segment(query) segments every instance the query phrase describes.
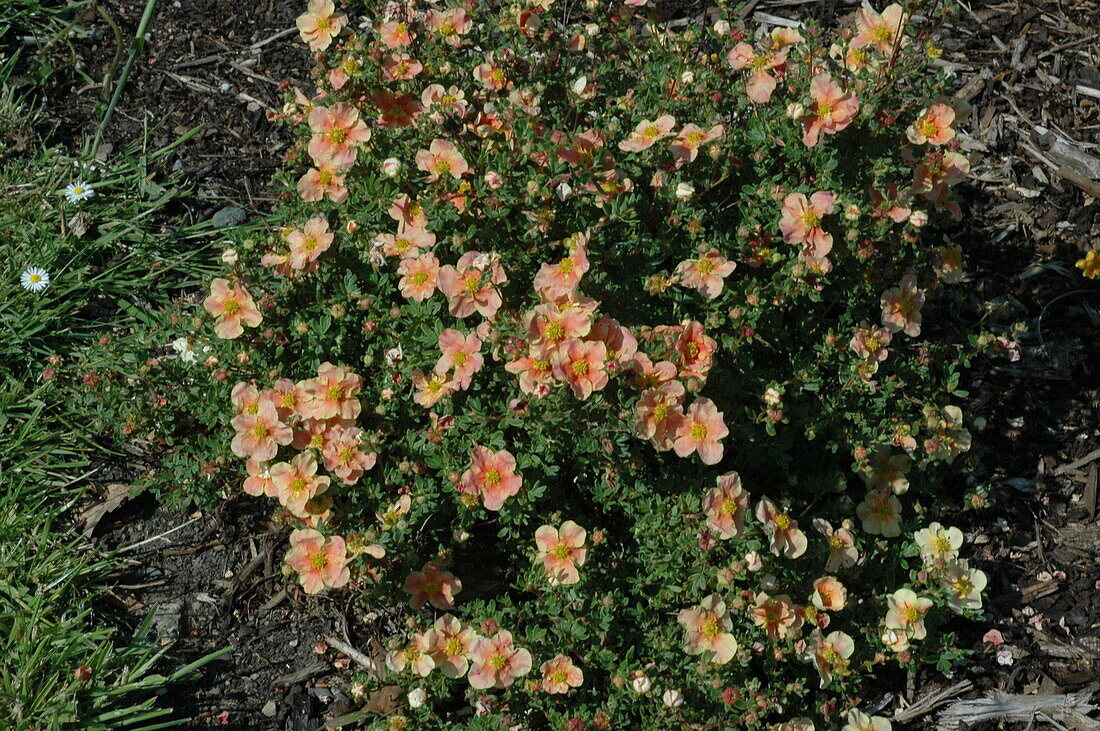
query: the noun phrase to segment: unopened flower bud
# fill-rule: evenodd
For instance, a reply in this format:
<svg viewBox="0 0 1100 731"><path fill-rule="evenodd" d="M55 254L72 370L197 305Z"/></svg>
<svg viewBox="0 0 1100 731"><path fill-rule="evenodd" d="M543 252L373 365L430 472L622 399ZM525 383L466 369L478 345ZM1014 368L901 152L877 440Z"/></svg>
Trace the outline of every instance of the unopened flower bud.
<svg viewBox="0 0 1100 731"><path fill-rule="evenodd" d="M388 177L394 177L401 171L402 163L398 159L391 157L384 160L381 167L382 173Z"/></svg>

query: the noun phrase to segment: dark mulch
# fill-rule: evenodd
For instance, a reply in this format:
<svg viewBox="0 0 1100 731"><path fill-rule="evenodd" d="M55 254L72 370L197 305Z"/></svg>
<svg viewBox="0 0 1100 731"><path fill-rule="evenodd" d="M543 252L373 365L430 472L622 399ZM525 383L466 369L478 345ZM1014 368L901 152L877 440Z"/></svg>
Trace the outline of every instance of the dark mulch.
<svg viewBox="0 0 1100 731"><path fill-rule="evenodd" d="M1011 693L1066 693L1085 687L1100 677L1100 532L1096 518L1100 459L1072 466L1100 450L1100 286L1082 279L1072 263L1100 241L1100 211L1088 144L1100 139L1100 11L1095 0L1031 0L1024 2L973 2L940 40L961 93L974 107L965 146L975 172L961 228L950 233L966 249L971 276L966 285L976 301L996 303L1028 327L1020 363L983 362L976 373L968 413L985 417L988 427L975 438L985 451L974 478L990 486L993 508L959 514L978 563L990 576L988 624L961 623L956 629L975 655L952 679L927 671L889 692L891 706L922 703L934 691L968 680L954 700L1000 691ZM308 728L349 706L342 690L351 671L332 667L339 653L314 654L313 643L332 633L362 648L376 630L346 596L306 600L278 573L284 542L253 500L238 500L131 554L138 561L116 593L135 615L159 605L162 630L178 639L170 652L182 662L230 644L236 649L189 686L172 692L176 707L202 725L236 728ZM282 105L281 81L305 78L309 58L291 33L255 49L255 45L291 27L302 2L281 0L242 4L211 0L162 2L145 59L141 60L106 140L117 150L139 137L148 124L152 145L164 145L198 123L205 127L172 161L201 192L264 208L275 193L270 181L290 140L285 131L266 122L264 108ZM93 132L101 89L58 81L41 130L56 140L73 141ZM140 501L111 515L100 530L105 547L127 545L155 536L191 520L187 514ZM99 79L129 39L143 4L137 0L109 0L103 4L124 36L119 47L107 22L91 21L105 36L73 45L86 72ZM851 6L824 2L804 10L828 22ZM795 18L791 3L763 1L756 10ZM319 665L316 675L282 686L279 677ZM1006 643L998 649L980 639L992 627L1002 630ZM931 728L934 714L911 714L911 728ZM208 201L205 216L223 203Z"/></svg>

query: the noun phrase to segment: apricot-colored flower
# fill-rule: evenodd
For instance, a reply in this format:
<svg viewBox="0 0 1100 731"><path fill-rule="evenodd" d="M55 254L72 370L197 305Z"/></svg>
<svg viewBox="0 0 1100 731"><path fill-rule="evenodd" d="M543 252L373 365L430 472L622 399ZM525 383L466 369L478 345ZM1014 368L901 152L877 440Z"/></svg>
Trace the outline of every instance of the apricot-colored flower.
<svg viewBox="0 0 1100 731"><path fill-rule="evenodd" d="M511 87L512 83L508 78L504 70L494 58L491 52L487 57L485 61L474 68L472 73L475 80L481 84L487 89L493 91L502 91Z"/></svg>
<svg viewBox="0 0 1100 731"><path fill-rule="evenodd" d="M925 615L933 607L933 600L926 598L920 598L911 589L903 588L896 591L887 598L888 606L888 612L886 618L886 628L904 631L912 640L924 640L927 634L924 622Z"/></svg>
<svg viewBox="0 0 1100 731"><path fill-rule="evenodd" d="M955 138L955 131L952 127L956 116L955 110L949 104L937 103L924 110L907 130L908 139L914 144L922 144L943 145Z"/></svg>
<svg viewBox="0 0 1100 731"><path fill-rule="evenodd" d="M684 628L684 649L688 654L695 655L710 654L707 658L709 662L719 665L727 664L737 654L738 644L731 631L732 625L725 603L716 595L712 594L704 598L697 607L684 609L679 612L678 621Z"/></svg>
<svg viewBox="0 0 1100 731"><path fill-rule="evenodd" d="M436 373L445 373L454 368L453 381L458 389L465 389L470 386L473 375L484 365L484 358L480 351L482 341L473 333L465 335L455 329L447 329L440 334L438 342L442 354L435 367Z"/></svg>
<svg viewBox="0 0 1100 731"><path fill-rule="evenodd" d="M528 342L543 349L547 353L559 353L564 345L571 341L580 339L589 334L593 323L589 312L579 307L567 306L563 308L553 304L544 304L534 308L524 319Z"/></svg>
<svg viewBox="0 0 1100 731"><path fill-rule="evenodd" d="M669 381L655 388L649 388L644 391L635 407L635 434L640 438L650 440L658 451L666 451L672 448L684 419L684 413L681 405L685 392L683 385L678 381Z"/></svg>
<svg viewBox="0 0 1100 731"><path fill-rule="evenodd" d="M981 594L987 584L987 577L985 573L977 569L971 569L966 560L961 560L949 565L941 577L940 583L948 595L948 607L957 612L962 612L968 610L978 610L982 608Z"/></svg>
<svg viewBox="0 0 1100 731"><path fill-rule="evenodd" d="M306 594L316 594L327 588L340 588L348 582L351 574L346 566L346 546L343 538L339 536L326 537L312 528L294 530L290 537L291 547L285 558L286 563L299 574L299 580Z"/></svg>
<svg viewBox="0 0 1100 731"><path fill-rule="evenodd" d="M892 731L892 724L888 719L878 716L870 716L857 709L850 709L846 715L847 723L840 731Z"/></svg>
<svg viewBox="0 0 1100 731"><path fill-rule="evenodd" d="M882 324L893 333L901 331L912 338L920 335L922 318L921 309L925 302L925 292L918 288L915 274L909 273L902 278L898 286L888 289L881 297L882 315Z"/></svg>
<svg viewBox="0 0 1100 731"><path fill-rule="evenodd" d="M276 494L269 467L266 463L250 459L245 462L248 475L243 484L243 488L246 493L253 496L263 495L274 498Z"/></svg>
<svg viewBox="0 0 1100 731"><path fill-rule="evenodd" d="M302 270L317 260L321 254L330 248L336 236L329 229L329 225L326 219L319 216L315 216L307 221L301 230L295 228L286 235L286 241L290 249L289 265L292 269Z"/></svg>
<svg viewBox="0 0 1100 731"><path fill-rule="evenodd" d="M296 189L302 199L307 202L317 202L327 197L334 203L338 204L344 202L348 196L344 175L339 169L329 162L323 160L315 167L309 169L298 181Z"/></svg>
<svg viewBox="0 0 1100 731"><path fill-rule="evenodd" d="M586 400L593 392L601 390L607 385L609 379L606 370L606 346L601 342L586 342L574 338L564 342L557 357L553 362L554 374L571 387L576 398Z"/></svg>
<svg viewBox="0 0 1100 731"><path fill-rule="evenodd" d="M462 255L455 266L448 265L441 268L438 275L439 289L448 297L449 309L452 315L461 318L468 317L476 312L491 320L503 303L497 286L508 280L496 254L469 251Z"/></svg>
<svg viewBox="0 0 1100 731"><path fill-rule="evenodd" d="M468 33L473 28L473 21L463 7L447 9L443 11L431 9L424 13L424 24L431 31L439 35L452 46L460 45L462 36Z"/></svg>
<svg viewBox="0 0 1100 731"><path fill-rule="evenodd" d="M671 361L660 361L654 364L646 353L637 352L630 365L633 375L634 382L641 388L653 388L677 378L678 369Z"/></svg>
<svg viewBox="0 0 1100 731"><path fill-rule="evenodd" d="M515 679L528 673L532 667L531 655L527 650L515 647L511 633L502 629L491 638L480 638L474 645L471 655L471 667L468 674L469 683L474 689L505 688L511 686Z"/></svg>
<svg viewBox="0 0 1100 731"><path fill-rule="evenodd" d="M841 611L847 604L847 591L841 582L834 577L826 576L814 581L811 601L815 607L821 610L834 611Z"/></svg>
<svg viewBox="0 0 1100 731"><path fill-rule="evenodd" d="M555 264L543 263L535 277L533 284L534 288L544 300L553 301L572 295L584 274L589 270L589 263L584 247L577 246L568 255Z"/></svg>
<svg viewBox="0 0 1100 731"><path fill-rule="evenodd" d="M808 255L815 258L825 257L830 252L833 244L833 237L822 228L822 217L834 213L836 198L832 192L818 191L808 198L800 193L790 194L784 199L781 216L780 227L785 242L791 244L803 244Z"/></svg>
<svg viewBox="0 0 1100 731"><path fill-rule="evenodd" d="M902 28L903 14L902 6L896 4L891 4L880 14L868 7L861 8L857 16L856 23L857 34L850 42L851 47L859 49L870 45L884 55L892 54Z"/></svg>
<svg viewBox="0 0 1100 731"><path fill-rule="evenodd" d="M619 143L619 149L626 152L639 152L649 148L658 141L670 135L672 129L676 123L672 115L665 114L660 116L655 121L645 120L640 121L634 131L624 140Z"/></svg>
<svg viewBox="0 0 1100 731"><path fill-rule="evenodd" d="M391 53L384 56L380 64L383 80L388 82L412 79L423 71L423 64L406 53Z"/></svg>
<svg viewBox="0 0 1100 731"><path fill-rule="evenodd" d="M749 505L749 494L743 490L740 477L737 472L730 472L717 477L717 486L709 490L702 500L702 506L707 518L707 524L719 540L728 540L741 535Z"/></svg>
<svg viewBox="0 0 1100 731"><path fill-rule="evenodd" d="M225 339L234 339L242 334L245 327L257 327L262 320L262 316L256 307L253 298L245 288L238 283L230 284L227 279L215 278L211 284L211 294L204 300L204 307L209 314L216 318L214 328L216 336Z"/></svg>
<svg viewBox="0 0 1100 731"><path fill-rule="evenodd" d="M454 604L454 595L460 592L462 587L461 581L450 572L443 570L438 562L430 561L424 564L420 571L412 572L406 579L403 586L403 590L411 595L410 602L412 609L420 610L426 602L441 610L450 609Z"/></svg>
<svg viewBox="0 0 1100 731"><path fill-rule="evenodd" d="M543 691L549 694L563 694L568 692L570 688L580 687L584 680L582 671L575 666L571 658L563 654L558 654L553 658L543 663L539 669L542 675L542 681L541 686Z"/></svg>
<svg viewBox="0 0 1100 731"><path fill-rule="evenodd" d="M415 257L421 253L421 249L428 249L435 245L436 241L435 234L423 227L399 223L397 234L381 234L375 237L372 242L375 246L380 247L384 255L404 258Z"/></svg>
<svg viewBox="0 0 1100 731"><path fill-rule="evenodd" d="M757 504L756 515L770 541L769 547L772 553L777 556L782 555L792 559L800 557L806 550L808 542L804 532L799 529L798 524L787 512L779 510L769 498L765 497Z"/></svg>
<svg viewBox="0 0 1100 731"><path fill-rule="evenodd" d="M419 368L412 373L412 385L417 389L414 397L414 401L425 408L430 408L442 398L451 394L457 389L453 380L446 373L432 372L427 378Z"/></svg>
<svg viewBox="0 0 1100 731"><path fill-rule="evenodd" d="M831 572L841 568L849 568L858 562L858 551L855 546L855 538L845 524L834 530L829 522L820 518L814 518L813 523L814 528L824 536L828 544L829 554L824 571Z"/></svg>
<svg viewBox="0 0 1100 731"><path fill-rule="evenodd" d="M535 539L537 550L537 560L542 563L550 585L563 585L574 584L579 581L578 567L584 565L587 555L587 550L585 546L586 530L571 520L566 520L558 529L546 524L536 530Z"/></svg>
<svg viewBox="0 0 1100 731"><path fill-rule="evenodd" d="M390 48L395 48L407 46L412 43L413 37L408 23L401 21L390 21L382 24L379 29L379 34L383 44Z"/></svg>
<svg viewBox="0 0 1100 731"><path fill-rule="evenodd" d="M430 182L437 181L443 174L448 174L455 179L459 179L470 170L465 159L452 142L442 139L435 139L430 145L428 150L420 150L415 157L417 168L428 173Z"/></svg>
<svg viewBox="0 0 1100 731"><path fill-rule="evenodd" d="M330 478L317 475L318 465L312 453L302 453L295 456L290 463L280 462L272 465L270 472L276 495L282 505L294 515L300 517L307 516L306 503L319 494L326 492L330 483Z"/></svg>
<svg viewBox="0 0 1100 731"><path fill-rule="evenodd" d="M343 428L332 428L326 438L322 453L326 469L338 477L346 484L355 484L364 472L369 470L376 464L377 454L373 452L364 452L361 448L363 433L358 427Z"/></svg>
<svg viewBox="0 0 1100 731"><path fill-rule="evenodd" d="M468 627L464 627L459 620L450 614L443 614L434 624L430 636L430 653L436 665L447 678L458 678L466 674L473 646L477 639L476 633Z"/></svg>
<svg viewBox="0 0 1100 731"><path fill-rule="evenodd" d="M820 133L835 134L846 128L856 116L860 104L854 93L844 92L836 82L827 74L820 74L812 79L810 86L811 107L802 118L803 132L803 143L810 148L818 144Z"/></svg>
<svg viewBox="0 0 1100 731"><path fill-rule="evenodd" d="M717 349L717 344L713 339L706 335L701 323L692 321L684 328L675 344L675 349L681 377L705 379L711 367L714 353Z"/></svg>
<svg viewBox="0 0 1100 731"><path fill-rule="evenodd" d="M1075 263L1075 267L1081 269L1084 277L1090 279L1095 279L1100 277L1100 251L1096 250L1090 250L1084 257Z"/></svg>
<svg viewBox="0 0 1100 731"><path fill-rule="evenodd" d="M357 147L369 141L371 137L371 131L360 118L358 109L349 104L340 102L330 107L316 107L310 113L308 119L312 134L307 150L316 163L327 162L337 169L345 170L353 164L357 157Z"/></svg>
<svg viewBox="0 0 1100 731"><path fill-rule="evenodd" d="M420 301L425 301L433 295L437 286L440 267L438 259L429 252L413 258L406 258L401 260L397 272L400 278L398 285L401 293L405 298Z"/></svg>
<svg viewBox="0 0 1100 731"><path fill-rule="evenodd" d="M824 688L829 685L834 675L846 675L849 671L849 659L853 653L855 647L853 639L844 632L835 631L824 637L820 630L815 630L812 636L812 644L808 653L811 661L819 673L820 687Z"/></svg>
<svg viewBox="0 0 1100 731"><path fill-rule="evenodd" d="M516 463L513 455L507 449L495 453L484 447L479 445L474 447L471 457L471 466L463 474L458 485L458 491L464 494L480 496L486 509L496 511L500 509L506 499L517 494L522 485L522 477L515 472Z"/></svg>
<svg viewBox="0 0 1100 731"><path fill-rule="evenodd" d="M926 565L930 567L942 568L957 559L959 550L964 542L964 536L961 530L955 527L945 527L938 522L933 522L927 528L917 531L914 535L914 540Z"/></svg>
<svg viewBox="0 0 1100 731"><path fill-rule="evenodd" d="M689 123L683 127L671 145L671 150L675 161L678 166L687 163L694 162L697 157L699 149L705 144L722 137L724 133L724 127L719 124L705 130L694 124Z"/></svg>
<svg viewBox="0 0 1100 731"><path fill-rule="evenodd" d="M535 347L527 355L504 364L506 370L519 376L520 389L524 393L541 397L548 392L550 383L554 381L552 360L551 355L543 349Z"/></svg>
<svg viewBox="0 0 1100 731"><path fill-rule="evenodd" d="M386 661L387 667L398 673L403 672L406 668L424 678L434 669L436 664L431 653L433 636L433 630L425 632L417 632L410 636L408 644L387 654Z"/></svg>
<svg viewBox="0 0 1100 731"><path fill-rule="evenodd" d="M339 34L342 28L346 25L347 19L343 13L336 13L333 0L310 0L307 11L296 18L296 25L299 31L302 41L308 43L310 51L324 51L330 46L334 37Z"/></svg>
<svg viewBox="0 0 1100 731"><path fill-rule="evenodd" d="M909 487L909 482L906 476L909 470L911 460L906 454L892 455L890 445L879 445L870 457L862 474L865 483L869 489L877 489L888 488L898 495L905 493Z"/></svg>
<svg viewBox="0 0 1100 731"><path fill-rule="evenodd" d="M351 420L357 418L361 410L361 404L358 397L362 384L362 379L348 368L337 366L325 361L319 368L318 376L305 382L303 387L306 397L300 408L300 413L307 418L320 419L331 419L336 418Z"/></svg>
<svg viewBox="0 0 1100 731"><path fill-rule="evenodd" d="M901 503L889 489L877 491L868 492L864 500L857 507L857 516L861 519L863 530L871 535L881 535L885 537L897 537L900 533L900 521Z"/></svg>
<svg viewBox="0 0 1100 731"><path fill-rule="evenodd" d="M769 71L782 68L786 63L789 50L784 46L769 53L758 54L749 43L740 42L731 50L726 59L733 69L738 70L748 68L753 72L746 83L746 92L750 101L757 104L763 104L769 101L777 85L777 80Z"/></svg>
<svg viewBox="0 0 1100 731"><path fill-rule="evenodd" d="M681 284L686 287L693 288L699 291L705 299L713 299L720 294L724 286L724 279L734 271L736 264L730 261L716 251L712 250L701 254L698 258L685 260L679 263L676 269Z"/></svg>
<svg viewBox="0 0 1100 731"><path fill-rule="evenodd" d="M274 459L279 447L290 444L293 439L293 429L278 418L278 413L273 403L269 401L260 401L254 414L249 413L239 414L231 419L231 425L236 431L231 443L231 451L239 457L264 462Z"/></svg>
<svg viewBox="0 0 1100 731"><path fill-rule="evenodd" d="M788 595L781 595L773 597L763 592L758 592L754 599L754 605L749 612L749 616L756 625L764 630L767 637L772 640L781 640L802 624Z"/></svg>
<svg viewBox="0 0 1100 731"><path fill-rule="evenodd" d="M708 465L716 464L722 459L724 447L721 441L730 433L723 420L723 412L719 412L711 400L705 397L696 399L687 410L676 432L673 449L678 456L685 457L697 452L702 462Z"/></svg>
<svg viewBox="0 0 1100 731"><path fill-rule="evenodd" d="M848 345L861 358L868 363L876 364L885 360L889 352L887 348L893 338L889 330L876 326L872 326L864 320Z"/></svg>

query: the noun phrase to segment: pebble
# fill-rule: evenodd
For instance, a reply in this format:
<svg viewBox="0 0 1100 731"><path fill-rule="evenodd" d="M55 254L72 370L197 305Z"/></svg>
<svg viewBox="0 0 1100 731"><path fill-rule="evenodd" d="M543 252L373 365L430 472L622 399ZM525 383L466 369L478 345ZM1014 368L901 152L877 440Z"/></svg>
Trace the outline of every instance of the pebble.
<svg viewBox="0 0 1100 731"><path fill-rule="evenodd" d="M261 712L264 716L270 718L276 716L276 704L274 700L270 700L262 707Z"/></svg>

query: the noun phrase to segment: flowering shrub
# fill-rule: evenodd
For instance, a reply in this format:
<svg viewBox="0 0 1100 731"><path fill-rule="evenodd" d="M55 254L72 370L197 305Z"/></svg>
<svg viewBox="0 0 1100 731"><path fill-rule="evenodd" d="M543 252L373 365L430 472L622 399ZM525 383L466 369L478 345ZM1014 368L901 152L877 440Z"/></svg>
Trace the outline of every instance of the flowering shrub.
<svg viewBox="0 0 1100 731"><path fill-rule="evenodd" d="M985 575L961 558L962 532L931 520L956 504L941 487L946 465L963 466L972 440L958 402L960 371L977 351L1010 352L1013 343L990 334L958 339L947 325L962 252L937 242L931 219L960 215L950 192L969 168L954 139L967 109L938 95L926 30L910 23L921 4L860 11L841 31L742 28L726 8L712 28L675 30L647 20L646 0L590 4L573 22L550 0L503 8L389 3L376 15L369 4L349 19L328 0L312 0L297 26L317 57L317 95L297 93L281 115L301 133L287 223L265 241L241 241L204 304L219 343L207 360L233 409L225 442L241 462L244 491L273 498L292 532L287 567L308 594L342 587L376 606L408 604L408 634L391 642L383 683L407 688L416 727L457 725L475 708L478 727L584 728L757 727L812 728L812 718L846 717L850 729L884 727L861 711L863 681L894 664L949 662L958 655L944 622L980 612Z"/></svg>

